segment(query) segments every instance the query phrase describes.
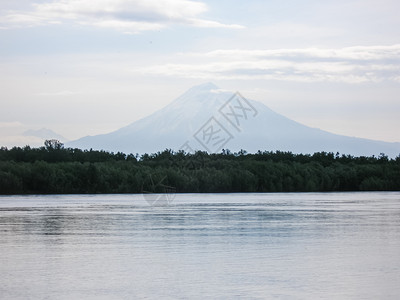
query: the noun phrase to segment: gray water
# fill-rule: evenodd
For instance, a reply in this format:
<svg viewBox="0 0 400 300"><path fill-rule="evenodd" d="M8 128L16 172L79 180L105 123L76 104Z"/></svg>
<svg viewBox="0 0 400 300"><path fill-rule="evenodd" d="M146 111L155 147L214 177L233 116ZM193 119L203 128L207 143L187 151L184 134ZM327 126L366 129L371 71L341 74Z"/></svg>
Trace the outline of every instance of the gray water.
<svg viewBox="0 0 400 300"><path fill-rule="evenodd" d="M178 194L169 207L150 207L142 195L79 195L57 196L22 196L0 197L0 299L236 299L400 299L400 193L294 193L290 194Z"/></svg>

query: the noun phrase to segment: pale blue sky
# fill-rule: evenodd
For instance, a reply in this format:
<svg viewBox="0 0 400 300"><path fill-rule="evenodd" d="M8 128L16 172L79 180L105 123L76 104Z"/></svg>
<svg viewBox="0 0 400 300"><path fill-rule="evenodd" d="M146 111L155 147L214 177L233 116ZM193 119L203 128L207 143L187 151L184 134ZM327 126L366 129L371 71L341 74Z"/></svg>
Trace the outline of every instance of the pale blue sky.
<svg viewBox="0 0 400 300"><path fill-rule="evenodd" d="M20 136L23 131L29 129L49 128L70 139L111 131L128 124L164 106L193 85L211 81L221 88L240 92L246 97L261 101L276 111L307 125L346 135L400 142L400 31L400 2L387 0L310 1L197 1L175 0L55 0L28 1L1 0L0 6L0 144L8 146L39 143L37 139Z"/></svg>

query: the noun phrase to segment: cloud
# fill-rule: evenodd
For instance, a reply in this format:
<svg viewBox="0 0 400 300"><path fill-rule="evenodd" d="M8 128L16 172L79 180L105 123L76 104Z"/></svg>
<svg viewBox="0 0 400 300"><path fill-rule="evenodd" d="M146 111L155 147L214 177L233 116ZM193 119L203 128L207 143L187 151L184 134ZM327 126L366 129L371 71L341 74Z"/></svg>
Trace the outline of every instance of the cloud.
<svg viewBox="0 0 400 300"><path fill-rule="evenodd" d="M63 90L61 91L49 92L45 92L37 93L38 96L68 96L81 94L80 92L76 92L67 90Z"/></svg>
<svg viewBox="0 0 400 300"><path fill-rule="evenodd" d="M35 137L14 136L10 135L11 136L0 136L0 147L5 147L9 148L16 147L23 147L27 145L29 145L33 147L38 147L43 145L43 140L39 138Z"/></svg>
<svg viewBox="0 0 400 300"><path fill-rule="evenodd" d="M20 128L24 125L22 123L18 122L14 121L16 122L0 122L0 130L3 129L16 128Z"/></svg>
<svg viewBox="0 0 400 300"><path fill-rule="evenodd" d="M77 24L116 29L128 33L137 33L148 30L158 30L172 24L177 24L198 27L227 28L242 28L242 26L234 24L225 24L211 20L207 20L199 17L203 13L209 10L205 3L188 0L57 0L52 2L33 4L31 11L11 11L1 17L0 26L5 27L36 26L62 23L69 22Z"/></svg>
<svg viewBox="0 0 400 300"><path fill-rule="evenodd" d="M49 139L57 139L64 142L67 141L64 137L50 129L46 128L42 128L37 130L31 129L27 130L22 133L23 136L30 137L34 137L39 138L44 140Z"/></svg>
<svg viewBox="0 0 400 300"><path fill-rule="evenodd" d="M324 82L322 81L353 83L376 82L387 80L399 82L400 74L400 44L390 46L363 46L332 49L312 48L294 49L258 50L217 50L204 53L192 53L182 54L176 59L185 61L143 68L141 71L148 74L194 78L210 80L237 79L245 80L262 79L308 82Z"/></svg>
<svg viewBox="0 0 400 300"><path fill-rule="evenodd" d="M13 122L0 122L0 147L10 147L18 146L22 147L26 145L37 147L42 146L45 140L52 138L58 139L64 142L68 140L67 139L51 130L44 128L37 130L32 130L29 125L19 122L15 121Z"/></svg>

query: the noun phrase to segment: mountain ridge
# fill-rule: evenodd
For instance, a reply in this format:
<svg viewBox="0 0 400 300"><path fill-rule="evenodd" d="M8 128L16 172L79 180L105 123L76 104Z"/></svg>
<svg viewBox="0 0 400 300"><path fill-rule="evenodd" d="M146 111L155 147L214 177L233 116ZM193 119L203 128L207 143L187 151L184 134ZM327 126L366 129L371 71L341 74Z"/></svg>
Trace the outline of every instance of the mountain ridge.
<svg viewBox="0 0 400 300"><path fill-rule="evenodd" d="M392 158L400 154L400 143L393 143L339 135L316 128L309 127L279 114L260 102L244 98L238 93L233 93L219 89L215 84L208 82L191 88L164 107L150 115L112 132L94 136L89 136L67 143L69 147L104 150L131 153L154 153L165 149L180 150L205 150L209 152L219 152L222 148L237 151L243 149L249 152L264 151L290 151L294 153L337 152L344 154L372 156L384 153ZM183 145L190 146L183 149Z"/></svg>

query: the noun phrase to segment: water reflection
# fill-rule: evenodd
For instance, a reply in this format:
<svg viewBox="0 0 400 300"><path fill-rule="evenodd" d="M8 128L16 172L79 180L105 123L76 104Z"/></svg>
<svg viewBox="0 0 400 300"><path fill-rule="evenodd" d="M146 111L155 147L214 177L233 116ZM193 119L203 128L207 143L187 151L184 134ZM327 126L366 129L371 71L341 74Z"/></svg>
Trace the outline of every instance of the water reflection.
<svg viewBox="0 0 400 300"><path fill-rule="evenodd" d="M0 287L4 299L49 298L151 298L216 299L239 298L359 299L395 299L400 292L398 273L400 269L400 193L349 193L345 194L259 194L233 195L177 195L173 205L165 207L150 207L136 195L58 196L55 202L51 195L33 198L0 197L0 264L1 268Z"/></svg>
<svg viewBox="0 0 400 300"><path fill-rule="evenodd" d="M41 226L40 231L41 234L48 235L62 235L64 231L65 223L69 221L62 210L48 210L43 212L43 215L38 215L39 221L39 226Z"/></svg>

